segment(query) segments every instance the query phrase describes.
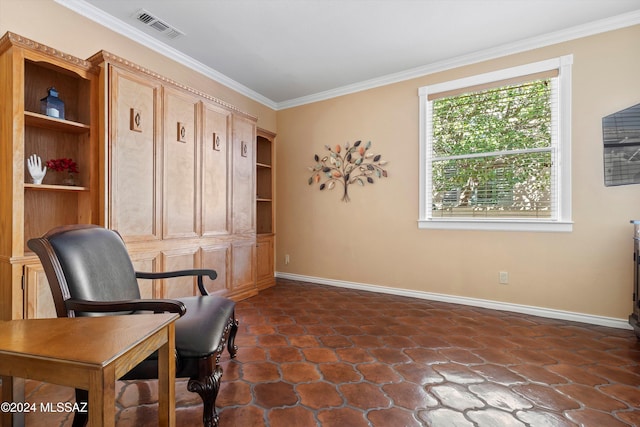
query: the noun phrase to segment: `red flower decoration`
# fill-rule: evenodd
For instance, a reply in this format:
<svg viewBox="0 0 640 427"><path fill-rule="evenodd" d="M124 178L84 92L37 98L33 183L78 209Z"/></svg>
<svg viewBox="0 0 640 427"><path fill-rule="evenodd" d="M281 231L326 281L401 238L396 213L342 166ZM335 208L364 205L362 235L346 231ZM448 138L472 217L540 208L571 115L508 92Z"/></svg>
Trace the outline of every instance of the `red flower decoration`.
<svg viewBox="0 0 640 427"><path fill-rule="evenodd" d="M66 171L70 173L77 173L79 172L78 168L77 163L70 158L61 158L59 159L51 159L46 162L46 166L48 169L60 172Z"/></svg>

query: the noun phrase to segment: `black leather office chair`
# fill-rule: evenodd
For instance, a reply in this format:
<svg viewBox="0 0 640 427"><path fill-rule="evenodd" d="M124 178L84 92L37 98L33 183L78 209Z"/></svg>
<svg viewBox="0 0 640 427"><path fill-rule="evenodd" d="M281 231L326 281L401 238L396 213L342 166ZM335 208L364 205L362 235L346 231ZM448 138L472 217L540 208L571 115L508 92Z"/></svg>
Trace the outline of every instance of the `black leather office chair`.
<svg viewBox="0 0 640 427"><path fill-rule="evenodd" d="M121 237L117 232L93 225L73 225L55 228L42 237L29 240L28 245L40 258L51 289L58 317L63 317L134 314L138 312L173 312L182 315L175 323L176 378L189 378L188 391L199 393L203 402L203 422L205 427L219 425L215 405L222 374L219 359L226 345L232 358L236 356L237 348L233 343L239 325L234 315L235 303L228 299L208 294L203 284L203 275L215 280L216 272L212 270L188 270L160 273L145 273L135 272L127 250ZM141 299L137 279L164 279L181 276L197 276L197 283L201 296L173 299ZM126 374L122 379L146 379L157 378L157 359L152 356ZM86 424L88 414L75 413L73 426L79 426ZM83 390L76 390L76 398L85 402L89 394Z"/></svg>

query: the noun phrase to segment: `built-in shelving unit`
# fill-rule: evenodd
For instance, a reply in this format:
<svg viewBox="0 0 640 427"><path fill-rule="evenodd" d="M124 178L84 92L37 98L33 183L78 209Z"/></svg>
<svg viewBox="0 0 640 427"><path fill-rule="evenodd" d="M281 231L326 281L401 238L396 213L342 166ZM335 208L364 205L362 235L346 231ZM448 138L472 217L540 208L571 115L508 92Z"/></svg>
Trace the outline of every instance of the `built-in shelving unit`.
<svg viewBox="0 0 640 427"><path fill-rule="evenodd" d="M95 169L93 163L95 147L91 140L92 120L91 111L96 109L91 102L96 100L91 97L95 79L93 74L85 74L86 69L81 72L68 64L50 61L44 61L34 58L24 60L24 164L31 155L38 155L44 164L49 159L69 158L78 163L77 186L66 185L65 180L70 175L66 172L47 171L42 184L31 184L29 174L25 165L24 178L24 248L27 253L26 242L31 238L39 236L56 226L84 222L92 222L93 216L91 186L92 174ZM40 113L40 99L44 97L51 86L56 88L65 104L66 119L50 117Z"/></svg>
<svg viewBox="0 0 640 427"><path fill-rule="evenodd" d="M272 153L272 141L263 136L257 135L257 142L256 181L257 195L256 193L257 211L257 234L268 234L273 233L273 182Z"/></svg>
<svg viewBox="0 0 640 427"><path fill-rule="evenodd" d="M0 222L7 225L0 237L0 305L0 315L2 319L29 317L29 313L40 313L40 307L26 307L35 302L45 288L30 281L28 271L39 267L37 257L26 247L29 239L40 236L56 226L78 223L95 223L97 219L97 89L98 77L97 70L87 61L74 57L12 33L6 33L0 40L0 100L1 141L0 158L0 180L3 184L0 207ZM77 185L66 185L69 173L47 170L42 184L34 184L28 170L27 159L33 155L39 156L43 166L50 159L70 158L78 165L79 173L73 175ZM64 119L48 116L41 113L41 99L46 97L50 87L55 87L65 107Z"/></svg>
<svg viewBox="0 0 640 427"><path fill-rule="evenodd" d="M274 249L275 241L274 218L275 209L274 196L274 152L275 134L258 128L256 143L256 211L257 255L257 289L263 289L274 285Z"/></svg>

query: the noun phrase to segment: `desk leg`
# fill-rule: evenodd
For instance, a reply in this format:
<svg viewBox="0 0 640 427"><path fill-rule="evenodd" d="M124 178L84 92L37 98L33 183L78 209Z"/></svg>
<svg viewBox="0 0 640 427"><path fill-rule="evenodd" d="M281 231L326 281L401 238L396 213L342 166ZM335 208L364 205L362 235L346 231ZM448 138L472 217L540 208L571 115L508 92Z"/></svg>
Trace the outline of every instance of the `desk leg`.
<svg viewBox="0 0 640 427"><path fill-rule="evenodd" d="M25 394L24 392L25 382L24 378L14 378L10 376L2 376L0 379L2 382L2 389L0 398L0 402L24 402ZM21 427L25 425L25 412L16 413L2 412L0 410L0 427Z"/></svg>
<svg viewBox="0 0 640 427"><path fill-rule="evenodd" d="M159 348L158 355L158 383L159 405L158 409L159 425L163 427L175 427L175 331L174 322L166 326L167 336L167 342Z"/></svg>
<svg viewBox="0 0 640 427"><path fill-rule="evenodd" d="M91 372L89 382L89 418L88 427L115 427L115 368L113 364L109 364L99 371Z"/></svg>
<svg viewBox="0 0 640 427"><path fill-rule="evenodd" d="M7 376L1 376L0 379L2 382L2 391L0 399L0 402L13 402L13 377ZM0 426L5 427L12 427L12 415L8 412L0 411Z"/></svg>

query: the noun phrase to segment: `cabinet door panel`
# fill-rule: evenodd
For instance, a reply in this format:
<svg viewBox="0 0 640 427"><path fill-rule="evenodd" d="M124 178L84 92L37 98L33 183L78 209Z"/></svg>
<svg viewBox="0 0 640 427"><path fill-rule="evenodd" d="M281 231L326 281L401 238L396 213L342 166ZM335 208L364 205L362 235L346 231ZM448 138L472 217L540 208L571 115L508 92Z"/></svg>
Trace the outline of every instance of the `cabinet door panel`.
<svg viewBox="0 0 640 427"><path fill-rule="evenodd" d="M142 272L154 272L159 270L159 253L157 252L152 253L142 252L131 252L131 258L135 271ZM138 279L138 284L141 296L142 299L161 298L161 290L158 281L146 279Z"/></svg>
<svg viewBox="0 0 640 427"><path fill-rule="evenodd" d="M164 266L163 271L173 271L191 269L196 268L197 249L188 248L179 250L167 251L163 251L163 262ZM163 279L162 292L162 298L174 298L198 295L196 278L192 277L176 277L178 278Z"/></svg>
<svg viewBox="0 0 640 427"><path fill-rule="evenodd" d="M229 234L229 211L228 207L229 183L229 141L228 137L230 125L230 115L227 111L205 103L204 108L204 125L202 149L202 161L203 165L202 178L202 236Z"/></svg>
<svg viewBox="0 0 640 427"><path fill-rule="evenodd" d="M233 242L232 249L232 293L235 295L249 295L256 292L255 275L255 242L251 241Z"/></svg>
<svg viewBox="0 0 640 427"><path fill-rule="evenodd" d="M164 217L163 238L195 237L198 233L197 224L197 203L198 173L197 150L199 138L197 132L198 99L185 93L175 90L165 89L164 104L164 201Z"/></svg>
<svg viewBox="0 0 640 427"><path fill-rule="evenodd" d="M234 117L233 124L233 144L232 151L233 165L232 180L233 204L232 208L233 226L233 233L255 232L255 162L254 158L255 152L255 123L238 117Z"/></svg>
<svg viewBox="0 0 640 427"><path fill-rule="evenodd" d="M215 270L217 274L217 279L213 281L205 277L204 282L206 289L211 293L226 293L229 287L230 287L228 281L230 277L228 273L230 265L231 247L229 244L221 244L219 245L215 245L203 247L201 256L202 262L202 268Z"/></svg>
<svg viewBox="0 0 640 427"><path fill-rule="evenodd" d="M51 291L45 274L42 267L39 263L38 265L26 265L24 268L25 281L24 304L25 310L24 317L29 319L40 318L53 318L57 317Z"/></svg>
<svg viewBox="0 0 640 427"><path fill-rule="evenodd" d="M109 169L110 185L108 190L110 195L109 226L119 231L126 241L159 240L159 207L157 203L159 194L159 159L155 141L160 87L152 81L145 80L111 67L111 81L112 119L110 144Z"/></svg>
<svg viewBox="0 0 640 427"><path fill-rule="evenodd" d="M275 284L274 273L274 241L273 237L258 236L256 244L256 278L258 289L262 289L271 286Z"/></svg>

